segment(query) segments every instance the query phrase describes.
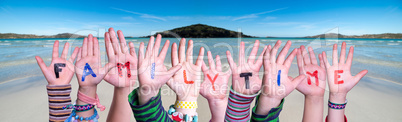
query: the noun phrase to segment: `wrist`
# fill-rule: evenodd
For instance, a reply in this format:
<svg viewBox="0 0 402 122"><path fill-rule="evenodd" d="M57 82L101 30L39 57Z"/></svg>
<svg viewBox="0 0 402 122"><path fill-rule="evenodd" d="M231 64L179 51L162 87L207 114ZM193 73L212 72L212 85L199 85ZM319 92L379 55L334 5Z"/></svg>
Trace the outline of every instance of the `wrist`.
<svg viewBox="0 0 402 122"><path fill-rule="evenodd" d="M330 93L329 97L329 101L336 103L344 103L346 100L346 93Z"/></svg>
<svg viewBox="0 0 402 122"><path fill-rule="evenodd" d="M313 103L322 103L324 98L323 96L319 96L305 95L305 101L307 101Z"/></svg>
<svg viewBox="0 0 402 122"><path fill-rule="evenodd" d="M95 98L96 96L97 86L79 86L79 90L78 88L79 92L80 92L90 97Z"/></svg>

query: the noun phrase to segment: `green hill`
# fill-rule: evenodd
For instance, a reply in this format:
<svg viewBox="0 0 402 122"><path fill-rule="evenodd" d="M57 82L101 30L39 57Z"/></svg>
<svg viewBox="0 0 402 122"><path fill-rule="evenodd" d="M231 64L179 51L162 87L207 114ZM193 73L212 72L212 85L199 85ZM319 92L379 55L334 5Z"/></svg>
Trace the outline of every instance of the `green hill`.
<svg viewBox="0 0 402 122"><path fill-rule="evenodd" d="M161 34L163 38L164 37L171 37L190 38L228 38L232 37L234 38L239 36L240 35L242 37L253 37L245 34L234 31L228 30L223 28L215 27L207 25L201 24L195 24L193 25L183 27L175 28L171 30L161 32L157 32L154 36L158 35L156 34Z"/></svg>
<svg viewBox="0 0 402 122"><path fill-rule="evenodd" d="M329 34L324 34L312 36L307 36L303 38L370 38L387 39L402 39L402 33L390 33L376 34L372 34L356 35L346 35L331 33L327 33Z"/></svg>

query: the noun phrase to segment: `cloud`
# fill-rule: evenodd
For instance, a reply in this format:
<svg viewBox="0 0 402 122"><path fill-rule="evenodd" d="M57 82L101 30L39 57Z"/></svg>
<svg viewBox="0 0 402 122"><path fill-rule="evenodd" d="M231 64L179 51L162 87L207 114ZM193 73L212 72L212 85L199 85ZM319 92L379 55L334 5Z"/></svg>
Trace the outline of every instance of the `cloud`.
<svg viewBox="0 0 402 122"><path fill-rule="evenodd" d="M135 12L122 9L111 7L113 9L125 12L134 14L139 15L140 15L141 18L150 19L154 19L163 21L167 21L166 20L165 18L152 15L143 13Z"/></svg>
<svg viewBox="0 0 402 122"><path fill-rule="evenodd" d="M277 17L268 16L263 19L267 21L277 19Z"/></svg>
<svg viewBox="0 0 402 122"><path fill-rule="evenodd" d="M127 17L122 17L122 19L127 20L136 20L134 18L130 16L125 16Z"/></svg>
<svg viewBox="0 0 402 122"><path fill-rule="evenodd" d="M285 9L287 9L287 7L283 8L281 8L273 10L263 12L257 13L255 13L251 14L238 17L233 18L232 20L235 21L239 20L246 19L258 18L259 16L260 15L261 15L277 11Z"/></svg>

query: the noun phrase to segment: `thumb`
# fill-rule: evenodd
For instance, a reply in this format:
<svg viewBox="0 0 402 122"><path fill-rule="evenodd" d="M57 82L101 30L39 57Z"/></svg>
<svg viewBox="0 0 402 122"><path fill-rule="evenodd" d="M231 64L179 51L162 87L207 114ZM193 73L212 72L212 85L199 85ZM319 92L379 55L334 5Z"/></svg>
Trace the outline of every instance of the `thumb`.
<svg viewBox="0 0 402 122"><path fill-rule="evenodd" d="M298 76L292 80L292 84L295 86L293 87L297 87L299 83L305 79L305 75L300 75Z"/></svg>
<svg viewBox="0 0 402 122"><path fill-rule="evenodd" d="M177 65L175 66L170 68L167 72L167 76L170 78L178 71L183 67L181 65Z"/></svg>
<svg viewBox="0 0 402 122"><path fill-rule="evenodd" d="M113 68L117 65L114 63L109 63L105 64L105 65L103 68L102 67L100 72L106 74Z"/></svg>
<svg viewBox="0 0 402 122"><path fill-rule="evenodd" d="M358 73L358 74L353 77L354 78L354 82L356 82L353 84L357 84L361 79L362 78L368 73L368 70L364 70Z"/></svg>
<svg viewBox="0 0 402 122"><path fill-rule="evenodd" d="M41 57L37 56L35 56L35 60L36 59L38 64L44 74L44 70L45 71L47 67L45 63L44 62Z"/></svg>

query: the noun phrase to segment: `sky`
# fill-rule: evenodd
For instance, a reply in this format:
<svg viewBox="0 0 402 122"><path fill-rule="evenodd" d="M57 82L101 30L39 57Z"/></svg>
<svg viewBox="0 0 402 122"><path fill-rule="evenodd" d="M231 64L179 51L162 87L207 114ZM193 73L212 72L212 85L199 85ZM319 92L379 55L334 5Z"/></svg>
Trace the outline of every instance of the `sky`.
<svg viewBox="0 0 402 122"><path fill-rule="evenodd" d="M389 33L402 33L402 0L338 0L334 1L320 0L299 0L295 1L289 0L238 1L232 0L228 1L206 0L182 0L176 1L170 0L156 1L158 0L125 1L104 1L100 0L92 1L58 0L49 1L35 0L0 0L0 33L12 33L46 35L52 35L60 33L72 33L84 35L91 33L98 36L102 37L104 32L107 28L112 27L116 30L122 30L125 36L132 36L136 37L149 35L157 32L200 23L236 31L240 31L248 35L263 37L269 36L278 37L295 37L316 35L335 31L341 34L350 35Z"/></svg>

